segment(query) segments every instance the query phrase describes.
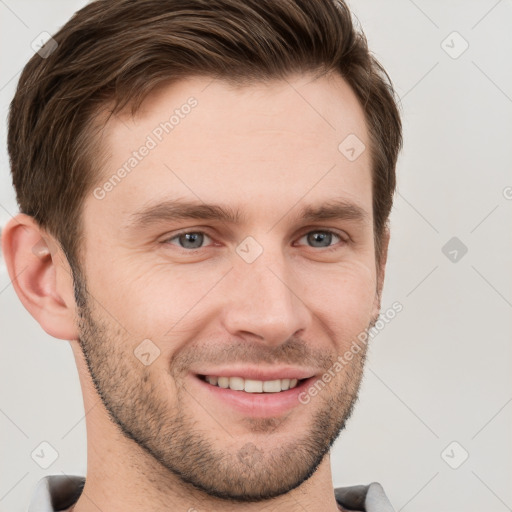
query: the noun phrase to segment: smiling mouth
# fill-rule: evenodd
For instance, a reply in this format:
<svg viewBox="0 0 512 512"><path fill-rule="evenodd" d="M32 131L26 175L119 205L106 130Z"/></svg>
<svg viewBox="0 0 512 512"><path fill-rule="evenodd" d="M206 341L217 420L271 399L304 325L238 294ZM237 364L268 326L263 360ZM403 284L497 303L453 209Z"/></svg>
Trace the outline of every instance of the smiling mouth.
<svg viewBox="0 0 512 512"><path fill-rule="evenodd" d="M199 378L213 386L236 391L242 391L246 393L277 393L295 388L307 379L290 379L286 378L282 379L277 379L265 381L249 379L235 376L231 377L204 375L198 375Z"/></svg>

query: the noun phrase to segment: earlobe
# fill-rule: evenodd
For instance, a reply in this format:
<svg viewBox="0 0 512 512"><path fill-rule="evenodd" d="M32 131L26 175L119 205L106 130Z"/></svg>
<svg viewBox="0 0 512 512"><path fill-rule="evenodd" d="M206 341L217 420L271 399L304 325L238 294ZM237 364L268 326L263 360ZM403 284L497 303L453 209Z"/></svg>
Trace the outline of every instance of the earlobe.
<svg viewBox="0 0 512 512"><path fill-rule="evenodd" d="M18 214L4 227L2 235L2 250L12 284L19 298L25 307L47 333L56 338L69 340L77 339L78 334L75 323L75 306L72 277L67 261L63 256L60 247L51 236L41 229L32 217L24 214Z"/></svg>

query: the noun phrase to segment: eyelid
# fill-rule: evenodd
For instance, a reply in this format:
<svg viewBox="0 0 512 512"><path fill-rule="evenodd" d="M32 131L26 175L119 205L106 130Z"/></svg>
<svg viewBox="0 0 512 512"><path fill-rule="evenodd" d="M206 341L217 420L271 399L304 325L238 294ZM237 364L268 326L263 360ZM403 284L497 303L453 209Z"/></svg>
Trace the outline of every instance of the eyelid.
<svg viewBox="0 0 512 512"><path fill-rule="evenodd" d="M352 239L345 231L334 228L329 227L315 226L309 226L300 231L301 235L299 236L301 237L312 232L323 232L330 233L334 234L342 239L343 241L348 242Z"/></svg>
<svg viewBox="0 0 512 512"><path fill-rule="evenodd" d="M194 228L190 229L185 229L176 233L172 234L172 236L167 236L161 243L171 243L171 241L177 238L182 235L190 233L198 234L202 234L213 240L213 237L209 234L207 230L203 229L197 229ZM171 244L181 249L188 252L198 251L206 248L207 246L194 249L186 249L175 244Z"/></svg>
<svg viewBox="0 0 512 512"><path fill-rule="evenodd" d="M344 244L351 242L351 237L346 232L331 228L324 228L317 226L310 226L303 229L297 239L297 241L310 233L315 232L329 233L339 237ZM189 233L196 233L205 235L213 241L214 241L214 237L208 233L208 229L199 227L197 228L190 228L182 230L167 237L161 243L168 243L182 235ZM201 251L209 246L205 246L195 249L186 249L175 244L171 244L187 252ZM322 249L327 250L336 248L337 244L332 245L321 248L309 247L312 249Z"/></svg>
<svg viewBox="0 0 512 512"><path fill-rule="evenodd" d="M314 228L309 228L301 234L298 238L299 240L310 233L319 232L324 233L328 233L334 235L340 239L340 242L324 247L317 248L305 245L307 247L314 250L323 251L335 250L339 249L339 244L341 243L344 245L348 244L351 241L349 236L346 233L344 237L338 230L327 228Z"/></svg>

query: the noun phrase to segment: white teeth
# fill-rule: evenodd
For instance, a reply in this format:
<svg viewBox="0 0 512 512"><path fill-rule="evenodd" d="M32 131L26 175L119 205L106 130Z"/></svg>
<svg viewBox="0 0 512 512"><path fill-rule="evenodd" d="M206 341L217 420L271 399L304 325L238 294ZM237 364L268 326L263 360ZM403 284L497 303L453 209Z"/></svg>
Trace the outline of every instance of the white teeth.
<svg viewBox="0 0 512 512"><path fill-rule="evenodd" d="M230 377L229 380L229 385L230 389L235 390L244 390L244 379L239 377Z"/></svg>
<svg viewBox="0 0 512 512"><path fill-rule="evenodd" d="M212 385L224 388L251 393L274 393L287 390L296 387L298 383L298 379L279 379L264 381L249 379L244 379L240 377L227 377L205 376L205 380Z"/></svg>
<svg viewBox="0 0 512 512"><path fill-rule="evenodd" d="M229 378L227 377L219 377L218 380L218 386L222 388L228 388L229 386Z"/></svg>
<svg viewBox="0 0 512 512"><path fill-rule="evenodd" d="M245 382L244 391L251 393L259 393L263 392L263 381L245 379Z"/></svg>
<svg viewBox="0 0 512 512"><path fill-rule="evenodd" d="M263 391L266 392L280 392L281 390L281 382L278 378L278 380L268 381L264 381L263 384Z"/></svg>

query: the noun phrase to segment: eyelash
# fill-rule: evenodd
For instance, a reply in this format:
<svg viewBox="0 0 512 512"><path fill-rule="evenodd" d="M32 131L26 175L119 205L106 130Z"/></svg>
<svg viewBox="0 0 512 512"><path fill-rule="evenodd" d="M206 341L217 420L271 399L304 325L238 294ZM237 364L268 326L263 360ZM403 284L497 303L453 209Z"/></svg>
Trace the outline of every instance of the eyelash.
<svg viewBox="0 0 512 512"><path fill-rule="evenodd" d="M301 235L299 239L312 233L324 233L331 234L339 238L343 244L347 244L349 241L348 236L346 240L338 233L335 231L327 229L316 229L306 232ZM212 238L208 233L204 231L194 230L187 230L178 233L169 238L165 239L162 243L167 244L185 234L202 234L212 239ZM335 245L324 247L316 248L317 249L321 249L325 252L328 252L339 249L338 244L333 244ZM188 253L193 253L204 249L207 247L202 247L194 249L188 249L178 246L171 244ZM315 247L310 248L315 249Z"/></svg>

